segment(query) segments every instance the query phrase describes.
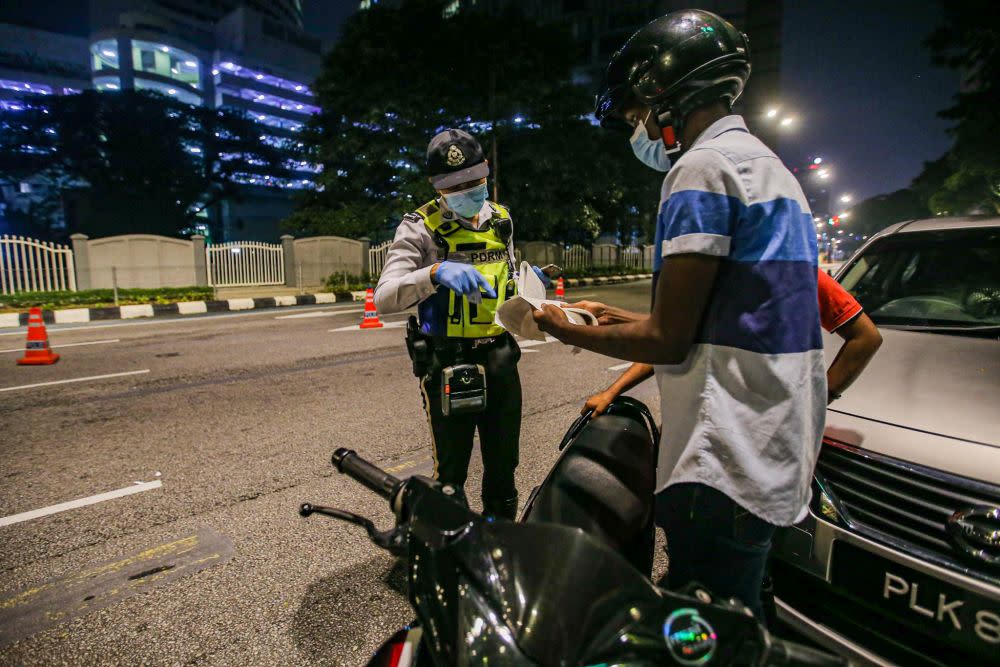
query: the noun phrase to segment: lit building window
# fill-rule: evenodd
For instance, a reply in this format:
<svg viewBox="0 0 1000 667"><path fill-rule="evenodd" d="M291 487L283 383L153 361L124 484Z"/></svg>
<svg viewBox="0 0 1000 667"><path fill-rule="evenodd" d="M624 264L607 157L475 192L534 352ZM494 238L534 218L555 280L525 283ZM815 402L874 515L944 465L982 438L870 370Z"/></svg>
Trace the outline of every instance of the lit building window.
<svg viewBox="0 0 1000 667"><path fill-rule="evenodd" d="M272 95L255 89L245 88L237 88L230 86L219 86L217 90L222 94L255 103L265 105L300 114L307 115L315 114L320 112L320 108L316 106Z"/></svg>
<svg viewBox="0 0 1000 667"><path fill-rule="evenodd" d="M200 76L200 65L196 56L185 51L166 45L138 40L132 40L132 50L133 66L136 72L144 72L151 73L175 80L195 89L201 89Z"/></svg>
<svg viewBox="0 0 1000 667"><path fill-rule="evenodd" d="M181 85L174 85L158 81L136 78L134 86L136 90L147 90L157 92L190 105L202 105L201 97L187 89Z"/></svg>
<svg viewBox="0 0 1000 667"><path fill-rule="evenodd" d="M94 86L96 90L103 92L116 92L122 89L119 77L115 76L94 77Z"/></svg>
<svg viewBox="0 0 1000 667"><path fill-rule="evenodd" d="M92 71L97 72L103 70L116 70L120 69L118 49L116 40L112 39L97 41L90 46L91 60L91 65Z"/></svg>
<svg viewBox="0 0 1000 667"><path fill-rule="evenodd" d="M259 82L266 85L291 91L298 93L302 95L312 96L313 94L309 86L302 83L289 80L263 72L256 71L249 68L243 67L231 61L224 61L215 66L220 72Z"/></svg>
<svg viewBox="0 0 1000 667"><path fill-rule="evenodd" d="M43 95L48 95L53 94L53 88L47 85L38 83L0 79L0 89L8 90L28 95L34 94Z"/></svg>

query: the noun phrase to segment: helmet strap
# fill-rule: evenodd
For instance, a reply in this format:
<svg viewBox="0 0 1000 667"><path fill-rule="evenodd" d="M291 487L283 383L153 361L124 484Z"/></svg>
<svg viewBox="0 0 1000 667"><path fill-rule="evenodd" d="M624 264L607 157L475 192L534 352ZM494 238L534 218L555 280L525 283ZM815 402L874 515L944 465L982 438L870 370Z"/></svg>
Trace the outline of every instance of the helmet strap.
<svg viewBox="0 0 1000 667"><path fill-rule="evenodd" d="M681 150L678 139L681 129L680 119L671 109L667 109L657 114L657 124L661 131L662 140L665 146L667 153L673 153Z"/></svg>

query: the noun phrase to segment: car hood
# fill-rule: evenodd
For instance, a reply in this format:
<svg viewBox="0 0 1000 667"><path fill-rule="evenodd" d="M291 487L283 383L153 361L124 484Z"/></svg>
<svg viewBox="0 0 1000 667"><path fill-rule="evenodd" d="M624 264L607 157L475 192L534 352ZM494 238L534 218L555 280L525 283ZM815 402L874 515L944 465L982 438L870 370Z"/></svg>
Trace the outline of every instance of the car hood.
<svg viewBox="0 0 1000 667"><path fill-rule="evenodd" d="M828 424L837 421L836 415L849 415L890 425L985 445L1000 446L1000 342L982 338L882 328L883 344L861 376L829 409ZM827 364L832 362L843 341L839 336L823 334Z"/></svg>

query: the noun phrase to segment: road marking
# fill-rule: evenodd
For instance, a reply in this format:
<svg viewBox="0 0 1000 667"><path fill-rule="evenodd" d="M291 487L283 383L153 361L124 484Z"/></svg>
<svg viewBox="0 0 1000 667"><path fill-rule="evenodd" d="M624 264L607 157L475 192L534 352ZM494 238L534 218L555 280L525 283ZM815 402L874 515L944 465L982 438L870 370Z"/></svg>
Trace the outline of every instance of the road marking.
<svg viewBox="0 0 1000 667"><path fill-rule="evenodd" d="M395 476L398 472L408 471L406 477L417 474L430 474L433 470L433 460L430 458L421 458L423 459L409 460L384 469Z"/></svg>
<svg viewBox="0 0 1000 667"><path fill-rule="evenodd" d="M517 341L519 347L523 349L525 348L537 346L555 342L558 340L551 336L546 336L546 340L542 341L531 339L522 339Z"/></svg>
<svg viewBox="0 0 1000 667"><path fill-rule="evenodd" d="M228 561L232 558L234 551L232 540L220 533L206 527L178 539L144 548L113 560L86 564L61 577L31 584L25 588L11 592L0 599L0 645L9 643L119 602Z"/></svg>
<svg viewBox="0 0 1000 667"><path fill-rule="evenodd" d="M90 341L86 342L70 343L57 345L53 344L51 345L52 349L60 349L68 347L115 343L120 342L120 339L105 339L107 340ZM0 353L23 352L24 347L11 349L1 350Z"/></svg>
<svg viewBox="0 0 1000 667"><path fill-rule="evenodd" d="M248 317L264 317L273 315L274 307L243 312L228 312L216 314L210 313L203 317L173 317L155 318L147 320L127 321L117 321L105 324L92 324L84 326L74 326L70 327L47 325L48 331L69 331L134 326L149 326L205 323L213 320ZM0 336L25 336L26 326L18 330L7 332L0 332ZM304 309L308 308L315 309L316 305L311 307L301 307Z"/></svg>
<svg viewBox="0 0 1000 667"><path fill-rule="evenodd" d="M155 480L150 482L140 482L131 486L54 505L22 513L0 518L0 527L14 524L105 501L162 487L162 480Z"/></svg>
<svg viewBox="0 0 1000 667"><path fill-rule="evenodd" d="M327 310L316 311L286 315L275 316L275 320L296 319L332 316L338 315L363 312L364 308L355 308L353 309L345 309L337 311Z"/></svg>
<svg viewBox="0 0 1000 667"><path fill-rule="evenodd" d="M612 371L619 371L628 368L633 365L633 362L628 362L609 367L607 370Z"/></svg>
<svg viewBox="0 0 1000 667"><path fill-rule="evenodd" d="M88 381L150 373L150 369L144 369L142 370L125 372L61 380L24 385L0 388L0 392L4 392L55 385Z"/></svg>
<svg viewBox="0 0 1000 667"><path fill-rule="evenodd" d="M368 330L360 328L359 324L352 325L328 330L329 332L368 331ZM382 329L391 329L406 327L406 320L401 321L385 322L384 321Z"/></svg>

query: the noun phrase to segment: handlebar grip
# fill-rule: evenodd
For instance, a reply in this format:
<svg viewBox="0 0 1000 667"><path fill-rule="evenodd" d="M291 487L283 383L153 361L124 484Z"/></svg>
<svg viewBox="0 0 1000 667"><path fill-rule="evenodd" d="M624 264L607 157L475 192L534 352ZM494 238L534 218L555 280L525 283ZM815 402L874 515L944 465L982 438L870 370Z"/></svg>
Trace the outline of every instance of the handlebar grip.
<svg viewBox="0 0 1000 667"><path fill-rule="evenodd" d="M840 656L810 648L797 643L772 637L772 645L767 664L773 667L847 667L848 661Z"/></svg>
<svg viewBox="0 0 1000 667"><path fill-rule="evenodd" d="M344 448L338 448L332 456L331 462L338 471L352 478L387 500L392 500L401 485L402 481L359 456L355 451Z"/></svg>

